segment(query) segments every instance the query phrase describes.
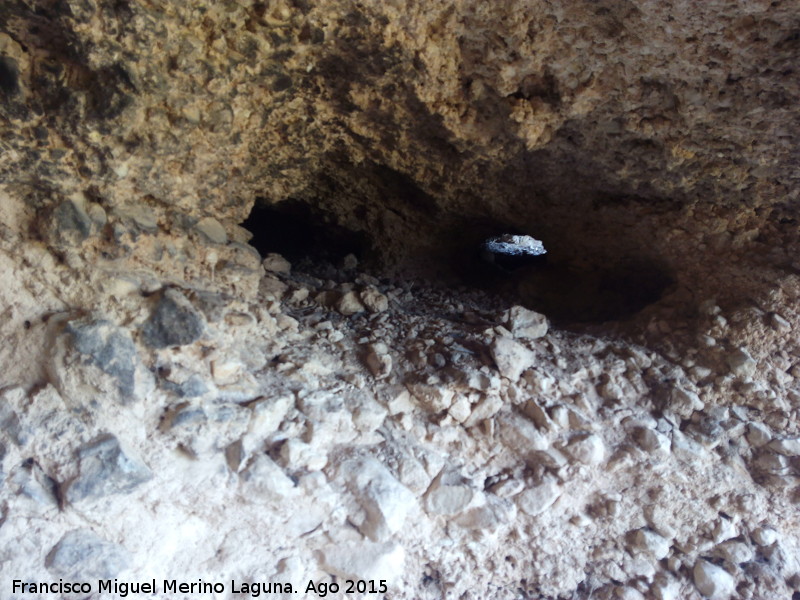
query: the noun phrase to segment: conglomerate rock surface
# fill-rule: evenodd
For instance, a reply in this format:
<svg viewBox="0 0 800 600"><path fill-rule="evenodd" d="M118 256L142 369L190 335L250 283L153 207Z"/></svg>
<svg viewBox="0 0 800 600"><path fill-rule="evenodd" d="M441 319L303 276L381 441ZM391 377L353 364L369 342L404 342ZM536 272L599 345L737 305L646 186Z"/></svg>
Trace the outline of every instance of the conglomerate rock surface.
<svg viewBox="0 0 800 600"><path fill-rule="evenodd" d="M98 580L157 581L155 597L183 598L163 581L225 583L216 598L252 598L252 584L290 583L300 594L272 591L275 597L320 597L306 588L353 579L388 583L347 597L428 598L788 598L800 593L800 426L798 185L800 1L635 1L175 2L144 0L7 0L0 5L0 301L0 598L118 598L119 592L98 591ZM482 241L504 233L533 235L547 247L547 261L511 269L480 259ZM13 579L35 584L61 579L92 582L94 595L13 590Z"/></svg>

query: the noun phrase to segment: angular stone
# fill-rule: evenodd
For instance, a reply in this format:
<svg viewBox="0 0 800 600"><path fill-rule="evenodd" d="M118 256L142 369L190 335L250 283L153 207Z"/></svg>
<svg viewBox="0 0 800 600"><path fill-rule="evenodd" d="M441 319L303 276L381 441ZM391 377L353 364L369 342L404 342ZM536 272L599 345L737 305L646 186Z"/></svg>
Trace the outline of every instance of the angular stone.
<svg viewBox="0 0 800 600"><path fill-rule="evenodd" d="M676 387L671 391L669 408L682 419L688 419L695 411L704 409L704 404L700 399L697 393L685 389L680 387Z"/></svg>
<svg viewBox="0 0 800 600"><path fill-rule="evenodd" d="M252 411L252 416L249 426L249 431L255 435L264 437L276 431L287 412L295 403L294 395L288 392L283 394L277 394L273 397L266 398L259 398L248 406Z"/></svg>
<svg viewBox="0 0 800 600"><path fill-rule="evenodd" d="M727 541L717 546L714 550L714 554L726 560L732 564L737 565L751 561L755 555L751 547L743 542L735 541Z"/></svg>
<svg viewBox="0 0 800 600"><path fill-rule="evenodd" d="M291 270L291 264L282 255L275 253L270 253L263 259L262 264L263 268L267 271L280 274L288 274Z"/></svg>
<svg viewBox="0 0 800 600"><path fill-rule="evenodd" d="M574 437L565 448L565 452L572 458L577 461L587 465L596 465L602 462L605 457L605 444L602 438L596 434L583 433Z"/></svg>
<svg viewBox="0 0 800 600"><path fill-rule="evenodd" d="M511 333L517 338L530 339L537 339L542 337L547 334L548 328L548 320L544 315L520 306L512 306L505 314L505 320Z"/></svg>
<svg viewBox="0 0 800 600"><path fill-rule="evenodd" d="M775 543L778 539L778 535L777 531L769 527L758 527L752 532L751 537L756 544L763 547L769 546Z"/></svg>
<svg viewBox="0 0 800 600"><path fill-rule="evenodd" d="M248 494L262 495L268 498L277 496L284 497L288 496L295 491L295 484L274 461L265 454L261 453L254 458L252 462L240 475L242 482L246 484Z"/></svg>
<svg viewBox="0 0 800 600"><path fill-rule="evenodd" d="M497 418L500 439L506 446L523 456L530 456L533 452L547 449L549 444L547 439L535 426L531 421L516 413L501 413Z"/></svg>
<svg viewBox="0 0 800 600"><path fill-rule="evenodd" d="M629 547L644 553L658 561L663 559L669 554L670 548L670 542L656 532L646 529L639 529L633 533L630 537Z"/></svg>
<svg viewBox="0 0 800 600"><path fill-rule="evenodd" d="M322 552L322 565L324 569L338 576L355 580L391 580L402 573L405 560L405 552L401 545L394 542L384 542L380 543L366 541L362 542L348 542L327 546Z"/></svg>
<svg viewBox="0 0 800 600"><path fill-rule="evenodd" d="M76 350L87 357L90 362L115 379L120 393L126 400L135 397L136 381L136 370L140 362L135 345L129 333L106 320L78 320L69 322L64 331L72 337L72 343Z"/></svg>
<svg viewBox="0 0 800 600"><path fill-rule="evenodd" d="M126 569L130 563L129 554L124 547L104 540L88 529L80 529L71 531L64 535L48 554L45 561L46 568L55 575L66 579L82 581L113 578Z"/></svg>
<svg viewBox="0 0 800 600"><path fill-rule="evenodd" d="M493 341L490 351L493 358L501 374L512 381L517 381L524 370L528 369L534 364L535 358L534 353L518 342L510 338L500 336Z"/></svg>
<svg viewBox="0 0 800 600"><path fill-rule="evenodd" d="M439 485L432 488L426 495L426 503L428 511L434 514L445 515L452 515L457 514L464 510L471 502L475 494L475 490L466 485Z"/></svg>
<svg viewBox="0 0 800 600"><path fill-rule="evenodd" d="M162 348L186 345L192 343L200 338L204 331L204 325L202 317L194 308L184 295L174 289L167 289L162 294L150 318L146 321L141 330L143 340L146 345L153 348Z"/></svg>
<svg viewBox="0 0 800 600"><path fill-rule="evenodd" d="M15 486L18 493L44 506L58 506L58 486L56 482L44 472L36 461L32 459L27 459L14 470L9 477L9 482Z"/></svg>
<svg viewBox="0 0 800 600"><path fill-rule="evenodd" d="M335 307L338 312L345 316L351 316L365 310L364 306L361 302L355 291L349 291L341 296L335 304Z"/></svg>
<svg viewBox="0 0 800 600"><path fill-rule="evenodd" d="M114 213L121 218L130 221L141 230L150 233L157 232L158 226L156 215L154 211L151 207L144 204L133 204L126 206L117 208Z"/></svg>
<svg viewBox="0 0 800 600"><path fill-rule="evenodd" d="M744 378L749 378L754 374L757 366L756 362L744 348L739 348L726 357L726 361L730 369L730 372L737 377Z"/></svg>
<svg viewBox="0 0 800 600"><path fill-rule="evenodd" d="M454 396L453 390L438 386L425 384L412 384L408 386L409 391L418 402L433 412L436 413L449 409L452 404Z"/></svg>
<svg viewBox="0 0 800 600"><path fill-rule="evenodd" d="M20 446L24 444L27 440L28 436L23 430L17 412L12 408L11 401L17 406L21 406L21 402L27 395L23 389L18 387L13 388L9 388L0 393L0 433L9 438L15 445Z"/></svg>
<svg viewBox="0 0 800 600"><path fill-rule="evenodd" d="M416 499L413 493L396 479L383 464L372 457L346 462L340 469L348 481L349 487L367 516L358 527L362 533L374 541L385 541L398 532L405 525L407 517L416 505Z"/></svg>
<svg viewBox="0 0 800 600"><path fill-rule="evenodd" d="M79 475L67 485L65 497L68 502L75 503L85 500L90 500L113 494L127 494L152 478L152 473L144 463L130 456L124 451L116 437L110 434L105 434L80 448L78 452L80 462Z"/></svg>
<svg viewBox="0 0 800 600"><path fill-rule="evenodd" d="M198 375L191 375L183 382L179 384L166 380L159 381L160 387L174 393L179 397L192 398L200 397L208 393L209 389L204 380Z"/></svg>
<svg viewBox="0 0 800 600"><path fill-rule="evenodd" d="M695 565L693 571L693 578L696 587L703 595L712 600L728 600L735 590L735 580L727 571L705 560L701 559Z"/></svg>
<svg viewBox="0 0 800 600"><path fill-rule="evenodd" d="M216 244L227 244L228 238L225 228L220 224L218 220L212 217L207 217L202 219L195 225L195 229L205 237L209 241Z"/></svg>
<svg viewBox="0 0 800 600"><path fill-rule="evenodd" d="M766 445L772 451L785 456L800 456L800 438L785 438L783 439L777 439L773 440Z"/></svg>
<svg viewBox="0 0 800 600"><path fill-rule="evenodd" d="M473 530L482 530L488 532L494 532L500 527L512 521L516 513L516 506L509 501L505 501L499 498L490 496L485 504L470 508L454 518L452 521L462 528Z"/></svg>
<svg viewBox="0 0 800 600"><path fill-rule="evenodd" d="M369 287L360 292L360 300L372 314L379 313L387 310L389 305L387 297L376 289L371 287Z"/></svg>
<svg viewBox="0 0 800 600"><path fill-rule="evenodd" d="M91 235L92 229L92 221L85 209L85 203L77 199L69 199L60 203L53 212L53 228L55 241L69 245L76 245L86 240Z"/></svg>
<svg viewBox="0 0 800 600"><path fill-rule="evenodd" d="M494 416L503 406L503 400L497 394L486 394L479 402L472 407L469 417L463 422L466 427L471 427Z"/></svg>
<svg viewBox="0 0 800 600"><path fill-rule="evenodd" d="M757 447L763 446L772 440L772 434L768 426L755 422L748 423L746 437L749 443L754 446Z"/></svg>
<svg viewBox="0 0 800 600"><path fill-rule="evenodd" d="M645 427L637 427L633 433L634 439L639 447L648 452L654 453L661 452L669 452L671 444L669 438L656 430Z"/></svg>
<svg viewBox="0 0 800 600"><path fill-rule="evenodd" d="M553 505L560 496L562 491L555 479L551 478L547 478L540 484L525 490L516 496L515 500L518 506L522 511L530 516L536 516L544 512Z"/></svg>

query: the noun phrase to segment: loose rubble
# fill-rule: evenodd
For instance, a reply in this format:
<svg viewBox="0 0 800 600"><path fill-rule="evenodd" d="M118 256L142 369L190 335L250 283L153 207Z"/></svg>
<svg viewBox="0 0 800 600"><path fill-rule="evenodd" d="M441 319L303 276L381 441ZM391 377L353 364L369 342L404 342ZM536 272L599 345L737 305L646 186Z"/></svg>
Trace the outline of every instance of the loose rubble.
<svg viewBox="0 0 800 600"><path fill-rule="evenodd" d="M754 569L768 563L771 590L785 590L798 571L797 540L787 519L794 509L800 433L761 386L754 356L744 350L711 351L702 369L645 346L558 329L537 311L474 291L461 293L456 302L441 287L415 287L357 272L358 265L314 275L312 264L293 265L274 253L262 261L258 282L235 295L169 285L128 296L122 305L114 294L92 314L54 319L41 389L22 378L0 391L1 463L7 483L0 495L7 516L0 528L0 548L14 548L28 519L50 515L37 541L43 551L23 555L0 549L0 560L37 573L69 577L216 576L231 565L252 578L265 571L319 584L346 578L386 579L399 598L518 598L520 593L548 598L587 597L608 598L727 598L747 588ZM199 226L198 244L229 245L209 221ZM203 552L203 573L195 568L200 555L161 542L181 538ZM270 536L264 538L254 523L269 523ZM129 215L138 228L151 222Z"/></svg>

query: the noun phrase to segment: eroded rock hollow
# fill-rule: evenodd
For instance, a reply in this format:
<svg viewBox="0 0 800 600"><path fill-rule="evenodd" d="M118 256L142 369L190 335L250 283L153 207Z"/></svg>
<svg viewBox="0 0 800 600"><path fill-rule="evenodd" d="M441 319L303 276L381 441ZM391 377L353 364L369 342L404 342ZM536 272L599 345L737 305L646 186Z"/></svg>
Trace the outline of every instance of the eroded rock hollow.
<svg viewBox="0 0 800 600"><path fill-rule="evenodd" d="M800 597L800 430L798 182L800 3L786 0L417 2L75 0L7 0L0 5L0 309L0 598L240 598L355 597L433 599L592 598L596 599L789 598ZM531 240L523 258L488 252L499 240Z"/></svg>

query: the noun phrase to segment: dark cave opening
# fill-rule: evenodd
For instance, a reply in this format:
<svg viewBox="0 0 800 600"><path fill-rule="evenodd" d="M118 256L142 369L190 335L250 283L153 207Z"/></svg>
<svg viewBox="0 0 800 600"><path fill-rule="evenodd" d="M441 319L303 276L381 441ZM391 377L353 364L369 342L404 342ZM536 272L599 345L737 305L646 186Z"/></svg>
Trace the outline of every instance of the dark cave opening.
<svg viewBox="0 0 800 600"><path fill-rule="evenodd" d="M272 253L279 253L292 263L301 266L309 267L326 263L337 265L349 254L361 259L364 255L369 242L364 234L351 231L337 224L332 220L314 210L306 203L290 199L272 206L258 199L249 216L241 225L254 235L250 242L262 256Z"/></svg>
<svg viewBox="0 0 800 600"><path fill-rule="evenodd" d="M631 317L664 296L674 283L674 278L669 268L655 259L628 251L621 257L574 255L565 253L562 246L552 251L542 249L531 252L509 253L487 250L487 241L509 238L535 240L516 228L483 222L456 228L458 239L443 237L439 240L443 248L451 247L439 256L419 256L411 259L417 263L406 265L415 280L419 279L420 263L426 261L443 261L441 272L452 275L419 282L438 287L461 283L468 288L484 290L496 299L499 310L519 303L544 314L557 326L570 328L623 320ZM351 254L358 260L359 270L369 267L370 273L381 277L380 266L366 259L373 244L379 244L381 239L372 239L364 232L355 232L336 223L335 216L313 208L309 203L297 200L287 200L275 205L258 201L242 225L254 234L251 244L264 256L270 253L279 253L292 263L295 269L313 275L336 279L337 269L348 263L344 258ZM394 269L393 275L402 274L404 269Z"/></svg>

